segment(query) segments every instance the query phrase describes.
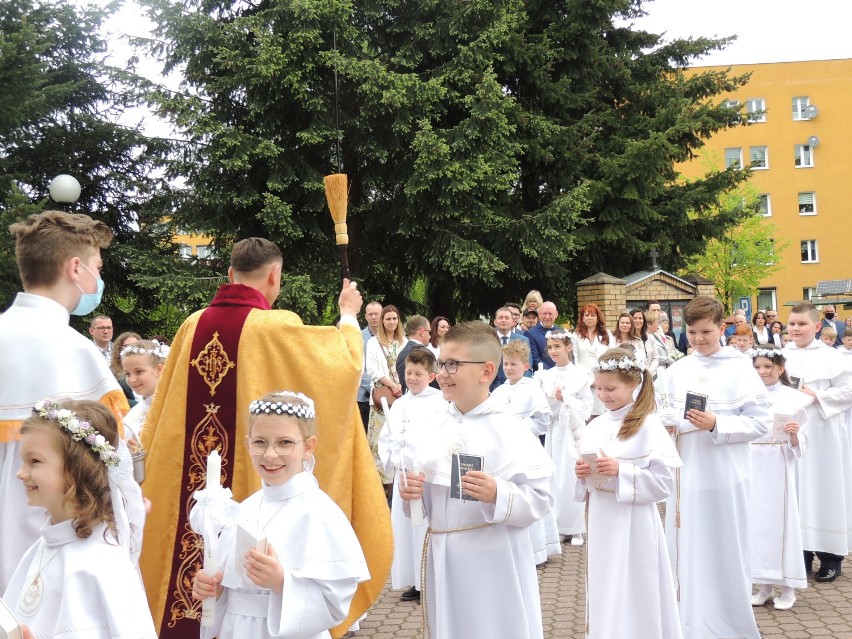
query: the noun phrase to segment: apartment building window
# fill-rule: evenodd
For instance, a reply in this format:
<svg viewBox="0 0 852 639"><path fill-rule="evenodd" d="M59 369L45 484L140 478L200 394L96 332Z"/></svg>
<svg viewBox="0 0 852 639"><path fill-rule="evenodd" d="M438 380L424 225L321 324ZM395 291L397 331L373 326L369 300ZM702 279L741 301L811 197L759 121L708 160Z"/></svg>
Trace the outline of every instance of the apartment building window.
<svg viewBox="0 0 852 639"><path fill-rule="evenodd" d="M814 166L813 157L813 149L808 145L795 145L794 154L795 152L795 166L801 168Z"/></svg>
<svg viewBox="0 0 852 639"><path fill-rule="evenodd" d="M750 149L750 156L751 164L753 169L768 169L768 148L765 146L752 146Z"/></svg>
<svg viewBox="0 0 852 639"><path fill-rule="evenodd" d="M800 215L816 215L817 211L815 197L815 192L798 192L798 207Z"/></svg>
<svg viewBox="0 0 852 639"><path fill-rule="evenodd" d="M801 243L801 263L816 263L819 261L818 256L818 247L817 240L803 240Z"/></svg>
<svg viewBox="0 0 852 639"><path fill-rule="evenodd" d="M188 259L192 257L192 250L191 246L182 243L179 247L178 251L181 258Z"/></svg>
<svg viewBox="0 0 852 639"><path fill-rule="evenodd" d="M757 309L776 309L777 307L776 288L766 288L764 289L758 289L757 304Z"/></svg>
<svg viewBox="0 0 852 639"><path fill-rule="evenodd" d="M735 99L727 99L722 102L722 106L731 109L737 109L740 104L739 100Z"/></svg>
<svg viewBox="0 0 852 639"><path fill-rule="evenodd" d="M746 101L746 110L749 122L756 123L766 122L765 103L764 98L751 98Z"/></svg>
<svg viewBox="0 0 852 639"><path fill-rule="evenodd" d="M803 292L802 299L806 301L809 301L816 297L816 287L807 287L803 288Z"/></svg>
<svg viewBox="0 0 852 639"><path fill-rule="evenodd" d="M213 257L213 251L209 245L198 245L197 248L197 257L200 259L205 259Z"/></svg>
<svg viewBox="0 0 852 639"><path fill-rule="evenodd" d="M808 119L806 116L806 110L809 105L809 96L798 96L792 98L792 120L804 120Z"/></svg>
<svg viewBox="0 0 852 639"><path fill-rule="evenodd" d="M765 217L769 217L772 215L771 206L771 200L769 194L762 194L758 196L758 211Z"/></svg>
<svg viewBox="0 0 852 639"><path fill-rule="evenodd" d="M732 167L741 169L743 165L742 156L742 147L738 147L734 148L725 148L725 168Z"/></svg>

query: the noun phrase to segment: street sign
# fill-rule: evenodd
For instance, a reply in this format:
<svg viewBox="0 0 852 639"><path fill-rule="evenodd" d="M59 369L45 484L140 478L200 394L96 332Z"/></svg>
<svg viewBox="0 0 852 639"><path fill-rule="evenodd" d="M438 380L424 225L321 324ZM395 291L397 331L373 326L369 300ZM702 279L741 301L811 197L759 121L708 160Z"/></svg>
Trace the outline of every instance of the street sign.
<svg viewBox="0 0 852 639"><path fill-rule="evenodd" d="M752 314L751 297L740 297L738 301L738 308L745 310L747 319L751 321Z"/></svg>

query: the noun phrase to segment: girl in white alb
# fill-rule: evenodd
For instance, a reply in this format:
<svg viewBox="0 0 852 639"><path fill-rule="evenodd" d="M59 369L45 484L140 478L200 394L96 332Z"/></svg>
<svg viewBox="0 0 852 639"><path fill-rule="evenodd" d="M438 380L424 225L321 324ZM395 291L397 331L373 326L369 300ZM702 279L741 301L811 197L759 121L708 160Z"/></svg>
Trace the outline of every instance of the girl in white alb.
<svg viewBox="0 0 852 639"><path fill-rule="evenodd" d="M110 411L95 401L62 401L42 400L35 405L34 414L21 425L21 467L17 474L23 485L30 506L46 510L49 519L39 540L23 556L2 598L18 620L40 639L157 639L141 580L129 556L129 525L120 491L116 488L115 475L120 469L121 459L112 442L118 443L118 427Z"/></svg>
<svg viewBox="0 0 852 639"><path fill-rule="evenodd" d="M552 480L558 531L561 536L571 536L571 544L575 546L582 545L585 526L583 507L572 499L577 481L574 472L574 465L578 457L577 442L584 426L592 411L593 401L590 389L590 378L586 369L571 364L572 343L568 333L560 329L546 333L548 354L556 364L553 368L538 372L539 381L548 399L552 413L550 426L545 437L545 447L554 463L555 468Z"/></svg>
<svg viewBox="0 0 852 639"><path fill-rule="evenodd" d="M627 349L611 349L601 356L595 374L595 386L606 412L590 422L580 443L582 457L576 463L577 488L574 498L587 504L589 534L587 572L587 638L592 639L612 639L618 637L641 637L645 639L681 639L682 633L667 548L657 504L673 492L675 471L682 463L669 434L655 414L655 396L650 372Z"/></svg>
<svg viewBox="0 0 852 639"><path fill-rule="evenodd" d="M155 341L140 340L122 349L120 354L121 364L126 376L127 382L133 392L143 398L128 413L123 419L123 425L125 429L125 437L131 444L140 442L145 420L162 373L169 350L168 346Z"/></svg>
<svg viewBox="0 0 852 639"><path fill-rule="evenodd" d="M219 547L227 549L225 569L214 576L198 570L193 585L193 595L198 601L217 596L214 625L201 628L201 639L232 639L285 637L289 639L322 639L330 637L329 630L345 620L358 583L369 579L367 565L356 536L343 512L319 487L312 473L313 453L317 440L313 401L301 394L277 391L251 403L247 444L253 465L263 481L261 489L240 504L240 519L260 531L269 540L265 553L253 548L243 556L235 556L236 530L228 527L220 536Z"/></svg>
<svg viewBox="0 0 852 639"><path fill-rule="evenodd" d="M807 417L804 409L814 401L811 397L793 388L785 369L785 358L783 352L773 345L766 344L749 352L756 370L769 391L771 421L767 434L752 442L752 474L750 507L751 565L753 583L762 587L752 598L752 606L761 606L774 596L774 586L780 586L781 594L773 600L775 609L784 610L791 609L796 600L795 588L807 588L807 577L804 559L796 486L797 464L805 450ZM775 429L775 421L781 430Z"/></svg>

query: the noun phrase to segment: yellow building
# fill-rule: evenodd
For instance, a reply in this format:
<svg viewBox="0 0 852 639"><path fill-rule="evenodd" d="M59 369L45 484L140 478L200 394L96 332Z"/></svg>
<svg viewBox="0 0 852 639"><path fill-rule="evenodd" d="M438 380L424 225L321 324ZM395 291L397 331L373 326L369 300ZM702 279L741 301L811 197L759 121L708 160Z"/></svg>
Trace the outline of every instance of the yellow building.
<svg viewBox="0 0 852 639"><path fill-rule="evenodd" d="M852 217L848 214L852 203L852 59L740 65L732 66L733 75L752 73L749 82L734 94L725 98L744 106L747 113L754 113L749 125L722 131L709 140L696 159L679 168L686 177L697 177L706 171L708 162L747 165L754 163L751 183L760 193L765 216L777 229L776 238L789 243L781 253L781 269L761 282L758 293L752 300L752 309L772 307L778 309L780 318L786 320L785 303L814 298L818 281L852 278L852 260L846 261L852 251ZM728 67L703 67L697 70L721 70Z"/></svg>
<svg viewBox="0 0 852 639"><path fill-rule="evenodd" d="M203 259L212 257L211 239L209 237L193 235L179 229L177 234L173 238L173 242L179 245L179 250L181 257L188 259L195 257Z"/></svg>

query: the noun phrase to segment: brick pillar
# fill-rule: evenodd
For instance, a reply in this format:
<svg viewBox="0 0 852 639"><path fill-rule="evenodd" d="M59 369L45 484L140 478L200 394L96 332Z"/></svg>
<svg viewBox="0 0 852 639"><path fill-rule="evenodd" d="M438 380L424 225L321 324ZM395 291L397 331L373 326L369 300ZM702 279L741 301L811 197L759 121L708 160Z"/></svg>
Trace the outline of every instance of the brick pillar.
<svg viewBox="0 0 852 639"><path fill-rule="evenodd" d="M577 283L578 316L577 323L582 321L578 310L589 303L594 303L601 309L607 326L610 330L614 329L619 315L625 310L626 302L626 282L620 279L601 272Z"/></svg>

